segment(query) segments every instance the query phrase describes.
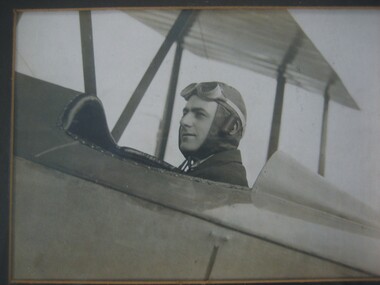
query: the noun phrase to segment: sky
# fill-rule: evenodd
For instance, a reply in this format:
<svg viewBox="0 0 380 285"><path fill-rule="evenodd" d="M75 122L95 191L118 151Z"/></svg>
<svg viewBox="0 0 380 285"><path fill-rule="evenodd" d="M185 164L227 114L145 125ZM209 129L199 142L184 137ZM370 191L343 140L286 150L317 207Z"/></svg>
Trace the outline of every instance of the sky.
<svg viewBox="0 0 380 285"><path fill-rule="evenodd" d="M344 191L378 209L380 202L379 184L380 180L380 123L380 10L351 9L323 10L294 9L289 11L299 25L340 77L343 83L359 106L360 110L350 109L334 102L330 102L325 179ZM93 34L98 98L102 100L106 112L108 125L112 128L162 42L164 37L121 11L99 10L92 12ZM84 88L78 11L46 12L42 11L24 12L17 26L16 43L16 71L56 84L82 92ZM237 88L244 97L248 112L247 130L240 147L251 187L265 164L276 84L274 79L234 66L199 57L185 50L182 59L177 92L193 82L220 80ZM285 90L284 105L279 149L287 153L313 172L317 172L323 103L322 96L308 92L287 83ZM154 155L157 132L165 101L174 54L174 45L169 52L120 141L119 145L132 147ZM180 96L176 96L173 117L165 161L178 166L184 159L178 149L177 140L179 122L185 102Z"/></svg>

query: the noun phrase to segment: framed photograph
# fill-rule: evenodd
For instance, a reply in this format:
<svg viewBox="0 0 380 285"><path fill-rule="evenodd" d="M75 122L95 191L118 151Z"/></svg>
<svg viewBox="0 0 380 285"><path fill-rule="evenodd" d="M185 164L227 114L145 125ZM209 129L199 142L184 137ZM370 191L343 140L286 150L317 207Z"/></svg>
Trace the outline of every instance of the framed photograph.
<svg viewBox="0 0 380 285"><path fill-rule="evenodd" d="M3 67L4 71L2 158L2 225L4 284L33 284L222 283L354 281L379 281L380 271L380 163L380 80L380 11L374 7L338 7L257 6L244 3L240 6L203 3L182 4L114 3L91 3L10 7L6 19L13 21L12 32L5 34L12 39L12 56Z"/></svg>

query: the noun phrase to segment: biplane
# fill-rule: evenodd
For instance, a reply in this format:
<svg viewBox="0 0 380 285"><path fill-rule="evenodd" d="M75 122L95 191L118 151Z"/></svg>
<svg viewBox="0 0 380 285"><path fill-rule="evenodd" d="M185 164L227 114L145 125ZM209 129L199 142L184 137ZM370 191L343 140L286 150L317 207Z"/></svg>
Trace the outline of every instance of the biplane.
<svg viewBox="0 0 380 285"><path fill-rule="evenodd" d="M14 117L14 148L12 194L12 249L11 256L12 280L128 281L147 280L238 280L338 278L376 277L380 275L380 222L378 212L324 179L329 102L334 101L346 108L359 109L338 75L287 11L243 10L224 11L202 10L161 10L122 10L123 16L130 17L163 35L164 39L114 126L110 129L103 104L97 91L94 54L96 50L90 11L78 11L81 41L85 90L81 92L19 72L15 72ZM181 58L184 49L197 56L237 66L275 79L277 83L266 162L252 187L244 187L187 176L171 164L164 161L180 70ZM285 84L292 84L322 96L324 100L318 173L312 171L278 148ZM118 143L122 135L128 136L127 127L168 52L174 46L175 50L168 91L154 155ZM20 13L19 24L24 19Z"/></svg>

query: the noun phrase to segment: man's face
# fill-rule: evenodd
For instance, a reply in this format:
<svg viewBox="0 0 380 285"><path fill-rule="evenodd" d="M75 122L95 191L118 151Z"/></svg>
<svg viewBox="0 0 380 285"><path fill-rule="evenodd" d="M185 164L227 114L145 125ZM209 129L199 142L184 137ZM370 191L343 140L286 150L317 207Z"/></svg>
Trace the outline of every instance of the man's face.
<svg viewBox="0 0 380 285"><path fill-rule="evenodd" d="M179 146L182 151L194 151L198 150L205 140L208 135L211 126L217 109L217 103L212 101L205 101L194 95L188 100L186 105L183 111L183 116L180 122L180 142Z"/></svg>

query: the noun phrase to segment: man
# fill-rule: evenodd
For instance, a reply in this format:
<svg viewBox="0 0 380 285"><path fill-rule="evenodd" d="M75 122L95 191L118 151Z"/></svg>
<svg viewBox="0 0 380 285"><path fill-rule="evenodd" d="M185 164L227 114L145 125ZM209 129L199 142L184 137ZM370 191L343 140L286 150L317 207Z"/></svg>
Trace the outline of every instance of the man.
<svg viewBox="0 0 380 285"><path fill-rule="evenodd" d="M244 132L246 121L246 109L242 97L238 91L232 87L220 82L204 82L199 84L194 83L182 90L181 95L187 102L180 122L179 137L179 147L186 160L181 164L180 169L189 175L212 180L245 186L248 186L245 169L242 164L240 151L237 149Z"/></svg>

